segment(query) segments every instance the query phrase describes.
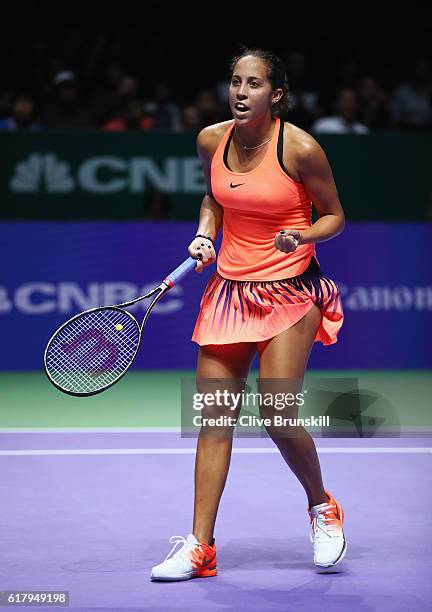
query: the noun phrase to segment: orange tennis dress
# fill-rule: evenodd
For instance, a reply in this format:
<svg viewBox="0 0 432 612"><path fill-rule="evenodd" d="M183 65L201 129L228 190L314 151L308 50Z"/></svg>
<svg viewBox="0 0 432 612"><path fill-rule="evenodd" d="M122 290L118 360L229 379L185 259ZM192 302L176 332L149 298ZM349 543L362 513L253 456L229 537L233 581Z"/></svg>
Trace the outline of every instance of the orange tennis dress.
<svg viewBox="0 0 432 612"><path fill-rule="evenodd" d="M283 138L284 122L276 118L272 137L262 161L254 170L243 173L233 172L228 166L228 152L234 132L235 122L227 129L212 159L211 176L213 196L224 209L222 242L217 261L217 270L210 279L204 291L192 339L200 345L263 341L273 337L295 324L316 304L321 309L322 319L315 340L327 345L335 343L344 315L339 291L335 282L322 274L313 244L300 245L292 253L284 253L274 246L275 235L283 228L303 230L311 226L312 203L302 184L288 175L283 164Z"/></svg>

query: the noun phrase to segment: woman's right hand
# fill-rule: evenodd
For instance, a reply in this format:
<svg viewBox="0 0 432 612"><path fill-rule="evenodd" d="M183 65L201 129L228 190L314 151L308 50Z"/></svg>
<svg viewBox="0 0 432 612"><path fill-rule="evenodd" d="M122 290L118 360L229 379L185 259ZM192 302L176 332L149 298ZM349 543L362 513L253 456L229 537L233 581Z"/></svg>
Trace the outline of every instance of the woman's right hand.
<svg viewBox="0 0 432 612"><path fill-rule="evenodd" d="M210 265L216 261L216 253L212 242L208 239L200 237L195 237L193 241L189 244L188 250L189 254L192 258L197 259L197 263L195 271L200 273L206 266Z"/></svg>

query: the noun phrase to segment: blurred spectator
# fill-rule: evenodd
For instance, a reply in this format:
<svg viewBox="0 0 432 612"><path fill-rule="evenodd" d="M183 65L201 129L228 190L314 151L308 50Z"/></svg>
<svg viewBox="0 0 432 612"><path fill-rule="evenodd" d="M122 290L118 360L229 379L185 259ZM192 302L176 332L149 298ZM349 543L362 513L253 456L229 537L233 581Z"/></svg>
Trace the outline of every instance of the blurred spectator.
<svg viewBox="0 0 432 612"><path fill-rule="evenodd" d="M223 115L221 106L215 94L210 90L200 90L195 101L195 105L202 118L203 124L206 126L214 124L229 118Z"/></svg>
<svg viewBox="0 0 432 612"><path fill-rule="evenodd" d="M54 100L46 106L40 117L40 121L43 126L54 129L73 129L88 128L92 127L92 123L89 112L79 106L79 91L76 76L72 71L66 70L62 70L54 77Z"/></svg>
<svg viewBox="0 0 432 612"><path fill-rule="evenodd" d="M52 94L54 86L54 77L63 70L63 61L61 57L53 52L49 47L44 45L42 41L37 41L31 51L31 56L33 60L33 65L30 82L32 86L32 93L35 99L40 100L47 100ZM26 91L29 91L26 87Z"/></svg>
<svg viewBox="0 0 432 612"><path fill-rule="evenodd" d="M153 118L155 129L179 131L181 127L180 116L180 110L176 102L174 102L174 95L170 85L167 81L161 80L154 86L152 98L144 103L144 111Z"/></svg>
<svg viewBox="0 0 432 612"><path fill-rule="evenodd" d="M188 104L182 108L181 115L181 126L180 131L185 132L192 132L196 133L200 131L205 126L200 112L198 108L193 104Z"/></svg>
<svg viewBox="0 0 432 612"><path fill-rule="evenodd" d="M359 69L358 64L355 58L349 55L344 55L340 62L337 66L336 71L336 79L337 86L341 89L355 89L355 87L359 77Z"/></svg>
<svg viewBox="0 0 432 612"><path fill-rule="evenodd" d="M414 65L411 78L407 82L401 83L394 91L390 103L390 108L394 124L398 127L405 128L415 128L430 127L432 124L432 85L430 65L426 58L420 58Z"/></svg>
<svg viewBox="0 0 432 612"><path fill-rule="evenodd" d="M104 72L104 84L107 91L112 91L116 89L122 77L125 76L125 69L121 61L117 59L111 61L106 64Z"/></svg>
<svg viewBox="0 0 432 612"><path fill-rule="evenodd" d="M34 104L32 98L23 94L17 96L14 101L12 107L12 112L11 116L2 118L0 120L0 130L9 130L7 131L23 130L36 131L42 127L35 121L34 114Z"/></svg>
<svg viewBox="0 0 432 612"><path fill-rule="evenodd" d="M140 84L138 79L134 76L125 74L122 65L118 62L111 62L105 72L103 84L90 96L90 110L95 122L99 125L103 125L112 119L119 116L122 111L127 100L139 97L140 91Z"/></svg>
<svg viewBox="0 0 432 612"><path fill-rule="evenodd" d="M358 83L358 90L360 105L360 118L362 123L371 129L389 129L391 126L391 119L388 107L388 96L379 84L376 79L370 76L363 76Z"/></svg>
<svg viewBox="0 0 432 612"><path fill-rule="evenodd" d="M310 83L309 76L307 59L305 55L298 51L291 51L288 55L286 62L288 84L290 95L290 107L288 118L290 122L303 129L308 130L313 122L319 115L318 106L319 94L317 88Z"/></svg>
<svg viewBox="0 0 432 612"><path fill-rule="evenodd" d="M121 99L125 99L125 98L137 96L139 92L139 83L137 78L132 76L124 76L119 80L117 90L117 94Z"/></svg>
<svg viewBox="0 0 432 612"><path fill-rule="evenodd" d="M46 127L64 129L102 127L123 116L126 100L139 98L145 101L144 115L152 116L155 130L178 131L195 131L199 123L209 125L231 118L228 100L229 84L223 62L212 56L210 64L201 53L196 56L195 74L180 72L174 59L192 57L196 50L192 39L184 40L179 52L168 25L163 20L149 19L156 29L149 28L144 38L140 29L120 24L114 28L86 23L87 16L83 14L83 27L58 23L55 28L47 28L44 15L37 7L37 3L30 3L29 7L21 7L23 17L31 26L29 31L17 22L13 28L6 28L3 38L5 64L3 74L4 91L0 95L0 117L12 117L12 101L18 92L26 92L42 112L40 120ZM356 90L361 101L356 120L370 129L403 128L413 129L432 126L430 58L414 60L403 49L427 49L426 22L419 16L414 26L407 23L403 36L395 39L396 45L403 39L404 44L397 47L392 43L392 28L383 27L381 34L374 19L360 23L353 19L345 24L341 40L338 23L326 22L327 39L324 48L321 40L314 35L307 41L306 53L300 49L279 50L286 66L291 98L291 109L286 119L307 130L320 118L338 115L330 105L332 92L337 88ZM223 41L228 55L237 44L234 32ZM402 79L402 65L405 58L411 62L411 71ZM364 42L366 35L368 40L361 53L351 51ZM151 3L153 7L160 5L161 15L166 16L165 3ZM369 74L371 69L385 85L385 89ZM178 23L172 22L173 31L178 31ZM350 132L356 130L348 120ZM142 85L153 88L142 91ZM142 72L142 84L137 77Z"/></svg>
<svg viewBox="0 0 432 612"><path fill-rule="evenodd" d="M171 200L167 193L156 190L148 192L144 201L144 218L151 220L163 220L171 218Z"/></svg>
<svg viewBox="0 0 432 612"><path fill-rule="evenodd" d="M12 89L8 89L0 92L0 117L6 117L11 115L14 98L14 93Z"/></svg>
<svg viewBox="0 0 432 612"><path fill-rule="evenodd" d="M225 80L220 80L215 83L215 91L218 99L220 103L230 109L229 104L229 93L230 79L223 79Z"/></svg>
<svg viewBox="0 0 432 612"><path fill-rule="evenodd" d="M335 114L331 116L323 117L315 121L311 127L311 131L315 133L356 134L365 134L369 132L369 128L365 125L357 121L359 110L358 98L355 90L348 88L342 88L338 90L334 103Z"/></svg>
<svg viewBox="0 0 432 612"><path fill-rule="evenodd" d="M139 96L139 82L137 78L132 76L122 76L117 83L115 91L112 91L101 104L98 115L99 122L106 123L110 120L116 118L123 113L128 101L130 100L135 101Z"/></svg>
<svg viewBox="0 0 432 612"><path fill-rule="evenodd" d="M103 129L109 131L120 131L143 130L149 130L153 128L154 124L153 118L144 114L143 105L142 101L138 99L129 99L124 104L122 115L109 121L104 125Z"/></svg>
<svg viewBox="0 0 432 612"><path fill-rule="evenodd" d="M220 113L223 118L222 120L227 120L233 117L232 115L229 103L229 92L230 80L228 79L216 81L214 85L214 90L216 94L220 109Z"/></svg>

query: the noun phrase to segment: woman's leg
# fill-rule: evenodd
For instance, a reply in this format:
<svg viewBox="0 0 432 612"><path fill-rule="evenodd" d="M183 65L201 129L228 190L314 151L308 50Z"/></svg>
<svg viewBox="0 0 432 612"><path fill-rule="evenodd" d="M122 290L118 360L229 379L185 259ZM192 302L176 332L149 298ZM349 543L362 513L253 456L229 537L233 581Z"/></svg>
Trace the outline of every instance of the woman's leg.
<svg viewBox="0 0 432 612"><path fill-rule="evenodd" d="M260 355L260 393L290 392L297 393L301 391L305 371L307 363L321 319L321 312L315 304L310 311L297 323L277 336L267 341L257 343L257 348ZM302 427L290 427L284 436L270 428L269 433L286 461L305 489L310 507L327 502L327 497L324 490L319 462L314 442L309 433ZM294 418L298 416L296 408L288 415ZM269 379L280 379L273 382Z"/></svg>
<svg viewBox="0 0 432 612"><path fill-rule="evenodd" d="M198 541L208 543L212 540L217 511L228 473L231 455L233 427L226 430L201 430L198 440L195 467L195 494L193 532ZM252 343L237 343L224 345L208 345L200 348L198 359L197 376L197 384L200 392L207 393L213 393L217 390L227 389L231 392L241 392L242 383L241 379L246 380L250 366L256 350L256 345ZM239 410L233 411L223 407L213 411L213 415L226 413L237 418ZM207 379L220 379L217 381L205 380Z"/></svg>

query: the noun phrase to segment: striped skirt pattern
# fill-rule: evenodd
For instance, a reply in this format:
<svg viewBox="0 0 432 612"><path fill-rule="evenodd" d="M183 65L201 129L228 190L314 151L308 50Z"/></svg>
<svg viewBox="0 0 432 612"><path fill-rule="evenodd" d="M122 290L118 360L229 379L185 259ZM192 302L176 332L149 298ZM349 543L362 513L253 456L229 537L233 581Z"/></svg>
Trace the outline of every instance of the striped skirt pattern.
<svg viewBox="0 0 432 612"><path fill-rule="evenodd" d="M322 315L321 322L314 340L326 345L337 343L337 335L343 323L344 315L339 291L335 282L321 273L318 263L312 258L308 269L299 276L277 281L241 281L225 279L215 272L208 282L201 300L199 313L192 338L198 345L217 344L226 344L240 342L256 342L269 339L284 331L299 321L311 308L314 303L320 308Z"/></svg>

